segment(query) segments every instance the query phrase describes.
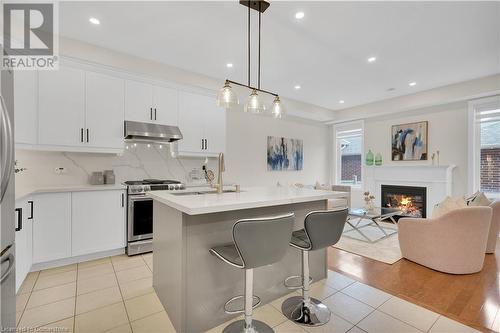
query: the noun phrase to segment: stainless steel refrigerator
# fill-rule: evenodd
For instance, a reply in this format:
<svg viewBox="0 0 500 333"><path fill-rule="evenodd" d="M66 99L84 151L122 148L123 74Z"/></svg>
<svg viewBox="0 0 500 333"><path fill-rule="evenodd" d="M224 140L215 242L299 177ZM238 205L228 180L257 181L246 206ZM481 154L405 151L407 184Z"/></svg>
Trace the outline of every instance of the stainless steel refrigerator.
<svg viewBox="0 0 500 333"><path fill-rule="evenodd" d="M0 253L1 257L0 261L1 265L0 294L0 332L9 331L16 326L16 319L15 278L15 240L14 221L15 217L14 170L14 127L13 72L1 69L0 92L0 200Z"/></svg>

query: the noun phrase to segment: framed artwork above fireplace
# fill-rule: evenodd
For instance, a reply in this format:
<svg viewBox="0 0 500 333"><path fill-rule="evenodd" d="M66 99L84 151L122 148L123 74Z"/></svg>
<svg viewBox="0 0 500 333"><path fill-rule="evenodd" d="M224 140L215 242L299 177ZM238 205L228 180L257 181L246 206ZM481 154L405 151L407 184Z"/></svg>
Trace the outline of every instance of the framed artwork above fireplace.
<svg viewBox="0 0 500 333"><path fill-rule="evenodd" d="M393 125L391 131L392 153L392 161L405 161L428 160L428 121L421 121L423 122L407 123L408 124Z"/></svg>

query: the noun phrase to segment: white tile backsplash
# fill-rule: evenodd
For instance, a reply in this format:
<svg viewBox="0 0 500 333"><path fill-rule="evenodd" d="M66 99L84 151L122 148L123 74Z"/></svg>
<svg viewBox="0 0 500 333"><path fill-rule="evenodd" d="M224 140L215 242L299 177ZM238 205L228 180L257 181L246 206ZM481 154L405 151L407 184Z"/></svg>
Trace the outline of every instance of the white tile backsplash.
<svg viewBox="0 0 500 333"><path fill-rule="evenodd" d="M127 180L135 180L148 178L173 179L186 182L189 172L194 168L201 168L206 158L173 158L167 145L163 145L163 150L156 146L148 147L144 144L137 144L137 146L129 145L122 155L108 154L35 151L16 150L16 158L21 166L28 169L16 175L16 188L36 188L59 185L74 185L87 184L90 174L94 171L114 170L117 184ZM208 168L215 171L216 160L212 158L208 160ZM66 171L62 174L56 174L55 167L64 167Z"/></svg>

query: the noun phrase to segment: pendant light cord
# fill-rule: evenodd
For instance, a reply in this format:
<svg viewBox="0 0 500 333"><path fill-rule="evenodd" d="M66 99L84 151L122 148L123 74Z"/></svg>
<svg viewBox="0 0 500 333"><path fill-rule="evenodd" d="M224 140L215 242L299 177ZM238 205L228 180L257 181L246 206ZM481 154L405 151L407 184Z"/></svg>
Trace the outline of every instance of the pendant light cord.
<svg viewBox="0 0 500 333"><path fill-rule="evenodd" d="M259 1L259 5L258 24L258 87L260 90L261 86L261 20L260 3Z"/></svg>
<svg viewBox="0 0 500 333"><path fill-rule="evenodd" d="M250 75L251 69L250 71L251 63L251 49L250 45L251 43L250 37L251 39L250 30L250 22L251 10L249 6L248 9L248 84L250 87L251 83Z"/></svg>

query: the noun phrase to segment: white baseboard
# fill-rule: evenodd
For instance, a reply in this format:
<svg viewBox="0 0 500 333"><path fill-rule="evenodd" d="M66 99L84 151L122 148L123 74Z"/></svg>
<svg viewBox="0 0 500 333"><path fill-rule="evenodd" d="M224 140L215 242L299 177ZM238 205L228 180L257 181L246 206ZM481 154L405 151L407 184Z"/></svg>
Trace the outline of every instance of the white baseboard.
<svg viewBox="0 0 500 333"><path fill-rule="evenodd" d="M123 254L125 253L125 248L116 249L105 251L84 255L73 257L65 258L47 262L33 264L30 271L32 272L63 266L81 262L89 261L102 258Z"/></svg>

